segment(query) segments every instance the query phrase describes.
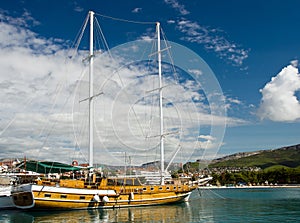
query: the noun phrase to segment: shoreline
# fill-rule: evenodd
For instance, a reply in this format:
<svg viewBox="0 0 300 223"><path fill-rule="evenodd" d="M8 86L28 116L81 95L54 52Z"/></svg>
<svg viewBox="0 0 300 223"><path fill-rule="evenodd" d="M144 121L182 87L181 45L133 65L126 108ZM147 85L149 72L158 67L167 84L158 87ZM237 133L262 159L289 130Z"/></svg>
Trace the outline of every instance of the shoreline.
<svg viewBox="0 0 300 223"><path fill-rule="evenodd" d="M251 189L270 188L300 188L300 185L298 184L296 185L269 185L253 186L201 186L197 188L200 189L249 189L253 188Z"/></svg>

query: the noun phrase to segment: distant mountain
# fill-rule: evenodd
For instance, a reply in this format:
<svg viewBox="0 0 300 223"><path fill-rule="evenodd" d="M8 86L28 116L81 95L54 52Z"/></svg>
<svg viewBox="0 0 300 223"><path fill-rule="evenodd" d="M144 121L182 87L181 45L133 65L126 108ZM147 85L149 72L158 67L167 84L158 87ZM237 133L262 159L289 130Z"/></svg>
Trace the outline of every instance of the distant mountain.
<svg viewBox="0 0 300 223"><path fill-rule="evenodd" d="M209 166L210 168L221 167L259 167L263 169L276 165L288 167L295 168L300 166L300 144L296 145L270 150L263 150L252 152L248 152L238 153L221 158L213 160L213 161Z"/></svg>

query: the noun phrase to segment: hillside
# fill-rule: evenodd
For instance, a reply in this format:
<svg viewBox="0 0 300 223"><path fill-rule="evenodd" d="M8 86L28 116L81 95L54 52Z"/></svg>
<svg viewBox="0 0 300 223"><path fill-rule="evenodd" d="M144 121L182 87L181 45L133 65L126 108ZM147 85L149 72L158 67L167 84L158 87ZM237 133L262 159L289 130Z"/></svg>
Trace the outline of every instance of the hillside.
<svg viewBox="0 0 300 223"><path fill-rule="evenodd" d="M295 168L300 166L300 144L296 145L270 150L262 150L253 152L245 153L238 153L228 156L214 160L209 166L209 168L224 167L259 167L263 169L272 167L273 166L281 166L286 167Z"/></svg>

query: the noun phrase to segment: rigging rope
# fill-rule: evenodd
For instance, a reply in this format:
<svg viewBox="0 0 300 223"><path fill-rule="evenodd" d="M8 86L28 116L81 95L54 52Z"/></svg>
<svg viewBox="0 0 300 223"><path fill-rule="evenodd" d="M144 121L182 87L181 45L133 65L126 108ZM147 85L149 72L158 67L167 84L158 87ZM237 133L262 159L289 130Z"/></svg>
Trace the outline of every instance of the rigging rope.
<svg viewBox="0 0 300 223"><path fill-rule="evenodd" d="M76 54L76 52L77 52L83 36L85 30L88 23L89 18L88 14L87 16L84 21L84 22L81 27L76 37L73 45L71 46L70 51L73 49L73 54L69 57L73 58Z"/></svg>
<svg viewBox="0 0 300 223"><path fill-rule="evenodd" d="M179 83L179 79L178 75L176 71L175 64L170 50L167 50L168 55L171 63L174 74L175 79L177 84ZM162 35L163 41L165 44L165 48L168 49L166 48L171 48L171 45L170 47L169 42L162 28L160 27Z"/></svg>
<svg viewBox="0 0 300 223"><path fill-rule="evenodd" d="M156 22L152 22L138 21L129 20L118 18L105 15L97 13L94 14L102 17L107 18L118 21L131 23L140 24L156 24Z"/></svg>

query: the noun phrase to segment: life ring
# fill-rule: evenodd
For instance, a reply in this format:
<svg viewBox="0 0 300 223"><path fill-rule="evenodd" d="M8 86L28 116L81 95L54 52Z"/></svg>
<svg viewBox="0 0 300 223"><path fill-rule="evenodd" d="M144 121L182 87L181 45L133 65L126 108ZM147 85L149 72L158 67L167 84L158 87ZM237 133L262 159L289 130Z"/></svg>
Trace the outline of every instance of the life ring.
<svg viewBox="0 0 300 223"><path fill-rule="evenodd" d="M71 165L74 166L78 166L78 161L77 160L73 160Z"/></svg>

